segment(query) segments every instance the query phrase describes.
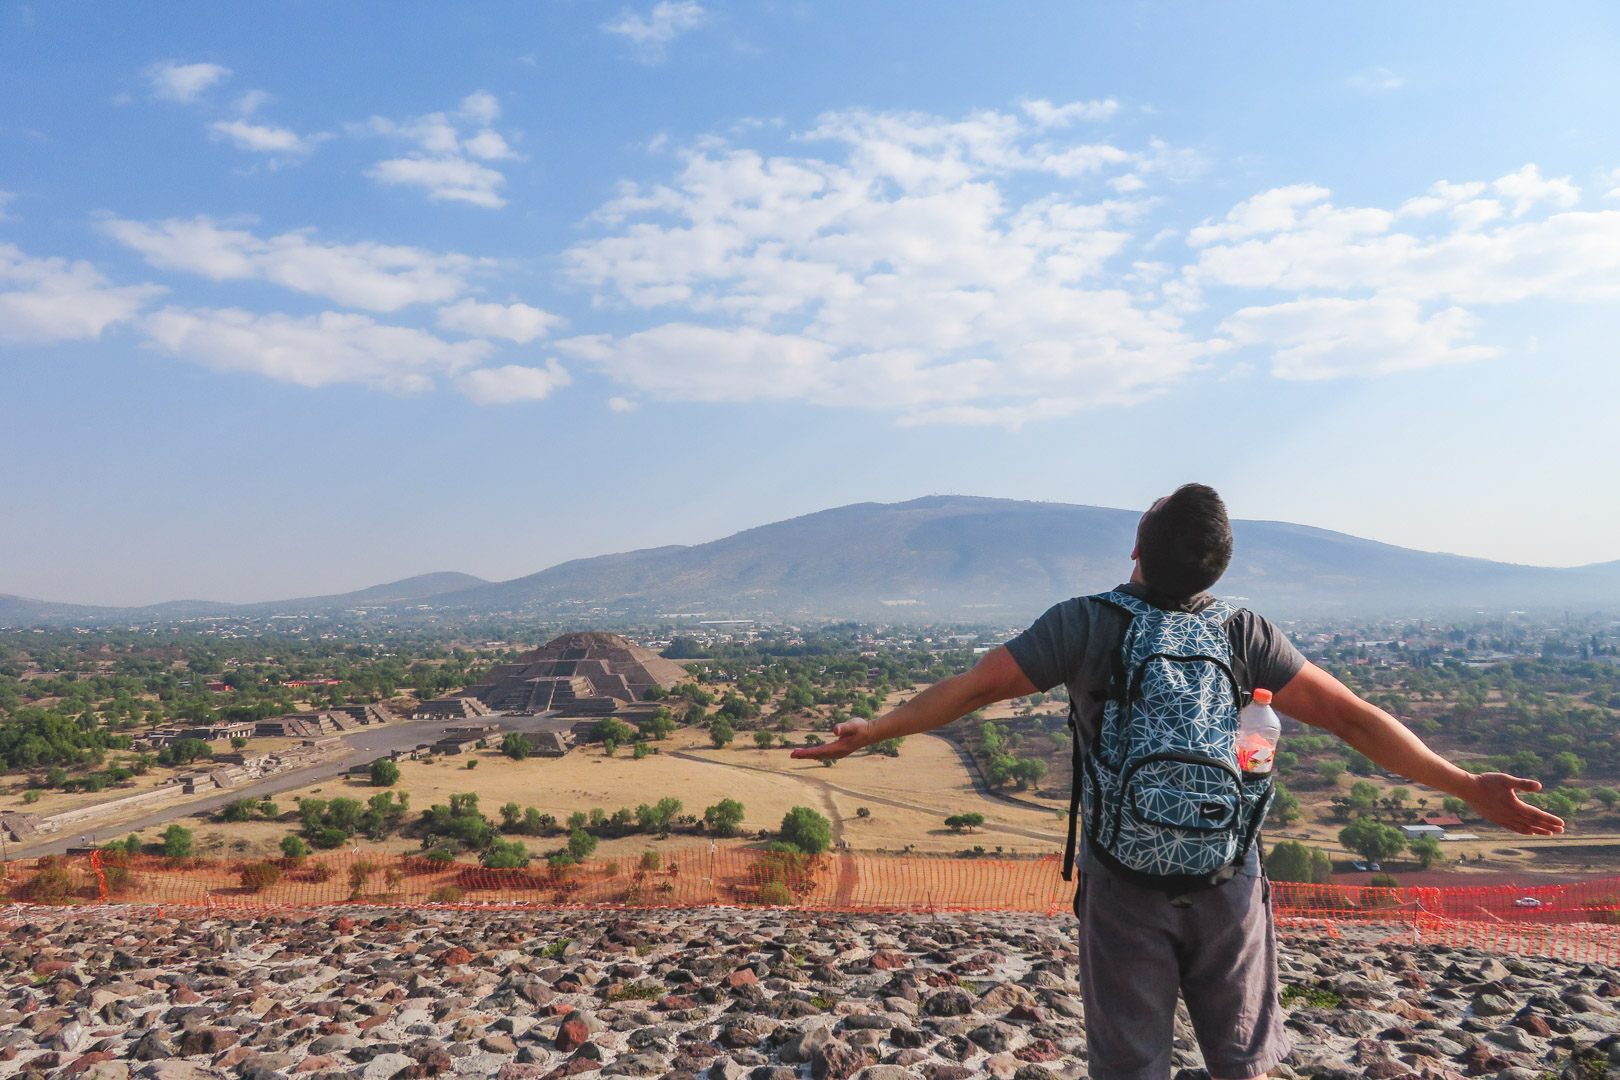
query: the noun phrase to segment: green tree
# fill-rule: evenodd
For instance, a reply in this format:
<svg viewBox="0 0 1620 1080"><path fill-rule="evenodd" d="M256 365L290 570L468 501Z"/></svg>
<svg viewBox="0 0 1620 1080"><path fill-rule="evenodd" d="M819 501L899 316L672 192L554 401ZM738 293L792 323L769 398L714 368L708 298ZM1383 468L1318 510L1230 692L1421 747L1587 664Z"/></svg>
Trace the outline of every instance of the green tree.
<svg viewBox="0 0 1620 1080"><path fill-rule="evenodd" d="M567 845L567 854L576 861L586 859L595 851L598 845L597 838L582 829L575 829L570 835Z"/></svg>
<svg viewBox="0 0 1620 1080"><path fill-rule="evenodd" d="M761 749L767 749L772 746L775 741L775 735L772 731L766 730L759 730L754 733L754 741L757 747Z"/></svg>
<svg viewBox="0 0 1620 1080"><path fill-rule="evenodd" d="M1344 762L1338 761L1324 761L1317 764L1316 772L1328 786L1333 787L1338 785L1347 768Z"/></svg>
<svg viewBox="0 0 1620 1080"><path fill-rule="evenodd" d="M512 760L519 761L526 759L532 752L532 746L524 735L518 732L509 732L504 737L499 748L503 754Z"/></svg>
<svg viewBox="0 0 1620 1080"><path fill-rule="evenodd" d="M1352 811L1359 814L1369 814L1378 806L1379 790L1375 784L1365 780L1358 780L1350 787L1349 804Z"/></svg>
<svg viewBox="0 0 1620 1080"><path fill-rule="evenodd" d="M1620 800L1620 792L1608 787L1597 787L1590 791L1591 797L1603 805L1605 810L1612 811Z"/></svg>
<svg viewBox="0 0 1620 1080"><path fill-rule="evenodd" d="M186 858L191 856L194 838L192 831L177 824L171 824L161 836L162 854L169 858Z"/></svg>
<svg viewBox="0 0 1620 1080"><path fill-rule="evenodd" d="M1274 781L1275 795L1269 813L1281 824L1285 826L1291 824L1301 816L1301 803L1297 796L1288 791L1281 781Z"/></svg>
<svg viewBox="0 0 1620 1080"><path fill-rule="evenodd" d="M500 808L503 829L510 831L516 831L522 819L523 809L516 801L509 801Z"/></svg>
<svg viewBox="0 0 1620 1080"><path fill-rule="evenodd" d="M1266 873L1274 880L1288 882L1326 884L1331 882L1332 866L1329 857L1319 850L1296 841L1282 841L1272 847L1265 860Z"/></svg>
<svg viewBox="0 0 1620 1080"><path fill-rule="evenodd" d="M794 807L784 816L781 827L781 837L784 842L792 844L807 854L821 854L831 846L832 833L830 820L809 807Z"/></svg>
<svg viewBox="0 0 1620 1080"><path fill-rule="evenodd" d="M632 749L632 756L633 760L640 760L650 755L651 750L646 741L637 739L634 743Z"/></svg>
<svg viewBox="0 0 1620 1080"><path fill-rule="evenodd" d="M731 725L724 718L717 718L710 724L709 731L712 744L715 749L720 749L732 742L735 737L735 732Z"/></svg>
<svg viewBox="0 0 1620 1080"><path fill-rule="evenodd" d="M482 865L491 869L515 869L527 866L532 857L520 841L501 841L497 840L485 850L481 858Z"/></svg>
<svg viewBox="0 0 1620 1080"><path fill-rule="evenodd" d="M391 787L398 783L401 777L401 771L398 765L392 761L385 758L372 762L370 769L370 782L372 786L381 787Z"/></svg>
<svg viewBox="0 0 1620 1080"><path fill-rule="evenodd" d="M1399 830L1370 818L1359 818L1340 831L1338 837L1340 844L1348 850L1360 854L1367 860L1379 862L1392 858L1405 849L1406 840Z"/></svg>
<svg viewBox="0 0 1620 1080"><path fill-rule="evenodd" d="M231 801L224 806L221 812L222 819L227 822L238 823L251 820L258 808L258 802L250 797Z"/></svg>
<svg viewBox="0 0 1620 1080"><path fill-rule="evenodd" d="M302 838L294 834L287 834L280 840L280 849L285 857L292 860L298 860L307 856L308 849Z"/></svg>
<svg viewBox="0 0 1620 1080"><path fill-rule="evenodd" d="M744 817L744 806L739 801L729 798L724 798L718 803L707 808L704 813L704 821L707 828L718 837L734 837Z"/></svg>
<svg viewBox="0 0 1620 1080"><path fill-rule="evenodd" d="M1578 755L1566 750L1553 755L1548 763L1548 767L1552 775L1561 780L1565 780L1579 777L1585 771L1585 762Z"/></svg>
<svg viewBox="0 0 1620 1080"><path fill-rule="evenodd" d="M971 831L983 825L985 821L985 815L975 812L947 816L944 820L944 824L954 831Z"/></svg>
<svg viewBox="0 0 1620 1080"><path fill-rule="evenodd" d="M904 736L880 741L871 745L868 749L870 753L896 758L899 756L901 746L904 741Z"/></svg>
<svg viewBox="0 0 1620 1080"><path fill-rule="evenodd" d="M1407 847L1410 854L1418 860L1421 869L1427 870L1437 861L1444 857L1440 841L1432 836L1420 836L1408 842Z"/></svg>
<svg viewBox="0 0 1620 1080"><path fill-rule="evenodd" d="M1447 796L1442 799L1442 810L1449 815L1460 817L1469 811L1469 806L1466 800L1453 796Z"/></svg>

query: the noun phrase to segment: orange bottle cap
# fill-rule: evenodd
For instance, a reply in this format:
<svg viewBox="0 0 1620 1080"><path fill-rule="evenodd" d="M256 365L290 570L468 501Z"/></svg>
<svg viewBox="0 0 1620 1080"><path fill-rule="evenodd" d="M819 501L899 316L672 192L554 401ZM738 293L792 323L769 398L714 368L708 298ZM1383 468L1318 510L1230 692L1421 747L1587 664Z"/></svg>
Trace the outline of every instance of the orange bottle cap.
<svg viewBox="0 0 1620 1080"><path fill-rule="evenodd" d="M1261 688L1253 690L1253 702L1257 704L1268 705L1272 703L1273 696L1273 692L1267 689Z"/></svg>

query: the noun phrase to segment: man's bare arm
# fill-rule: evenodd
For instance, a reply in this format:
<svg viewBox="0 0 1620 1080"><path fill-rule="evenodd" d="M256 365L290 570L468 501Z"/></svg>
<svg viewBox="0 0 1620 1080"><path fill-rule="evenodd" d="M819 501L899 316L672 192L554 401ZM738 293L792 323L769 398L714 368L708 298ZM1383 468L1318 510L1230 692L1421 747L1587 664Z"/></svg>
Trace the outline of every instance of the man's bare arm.
<svg viewBox="0 0 1620 1080"><path fill-rule="evenodd" d="M1337 736L1375 762L1406 778L1467 800L1484 818L1511 830L1529 835L1548 835L1564 831L1562 819L1524 803L1516 792L1540 790L1539 782L1500 773L1474 775L1447 761L1387 712L1360 698L1335 677L1310 662L1273 698L1278 711Z"/></svg>
<svg viewBox="0 0 1620 1080"><path fill-rule="evenodd" d="M940 680L895 709L871 721L857 718L839 724L832 729L838 740L820 746L794 749L792 757L817 760L835 760L877 742L924 732L940 727L992 702L1033 694L1037 692L1004 645L989 651L970 671Z"/></svg>

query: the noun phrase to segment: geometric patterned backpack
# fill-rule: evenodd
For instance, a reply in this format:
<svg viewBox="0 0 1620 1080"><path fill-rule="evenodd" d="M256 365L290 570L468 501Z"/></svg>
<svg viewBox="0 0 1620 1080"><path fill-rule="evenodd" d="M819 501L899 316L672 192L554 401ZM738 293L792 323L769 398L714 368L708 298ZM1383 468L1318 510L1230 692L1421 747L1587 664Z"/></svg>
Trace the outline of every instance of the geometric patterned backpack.
<svg viewBox="0 0 1620 1080"><path fill-rule="evenodd" d="M1252 695L1242 663L1235 662L1226 626L1238 611L1218 600L1199 613L1164 610L1127 593L1115 591L1095 597L1126 615L1126 631L1114 665L1096 741L1088 750L1074 739L1075 769L1064 877L1071 880L1077 822L1084 805L1084 831L1097 858L1125 879L1178 896L1225 882L1242 866L1272 799L1270 775L1247 777L1238 769L1235 745L1239 713Z"/></svg>

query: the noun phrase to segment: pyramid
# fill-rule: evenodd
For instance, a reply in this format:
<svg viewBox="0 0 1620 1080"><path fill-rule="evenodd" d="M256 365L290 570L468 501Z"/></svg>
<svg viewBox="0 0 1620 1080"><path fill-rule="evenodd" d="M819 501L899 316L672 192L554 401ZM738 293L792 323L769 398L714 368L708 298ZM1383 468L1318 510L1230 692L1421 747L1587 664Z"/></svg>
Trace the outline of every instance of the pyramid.
<svg viewBox="0 0 1620 1080"><path fill-rule="evenodd" d="M484 679L462 691L462 696L476 697L492 710L537 714L551 709L583 715L593 715L615 711L619 705L643 701L648 690L654 687L668 690L686 675L682 667L613 633L580 632L562 635L507 664L497 665Z"/></svg>

